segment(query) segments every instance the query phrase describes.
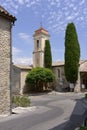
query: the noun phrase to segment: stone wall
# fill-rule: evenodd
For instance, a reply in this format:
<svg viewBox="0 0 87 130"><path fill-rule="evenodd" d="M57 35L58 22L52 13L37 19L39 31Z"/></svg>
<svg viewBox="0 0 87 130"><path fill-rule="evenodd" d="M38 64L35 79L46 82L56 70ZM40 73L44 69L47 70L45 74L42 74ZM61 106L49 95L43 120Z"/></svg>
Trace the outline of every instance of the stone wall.
<svg viewBox="0 0 87 130"><path fill-rule="evenodd" d="M17 67L13 65L12 68L12 82L11 80L12 84L12 94L20 94L21 86L21 81L20 83L21 75L21 70Z"/></svg>
<svg viewBox="0 0 87 130"><path fill-rule="evenodd" d="M0 114L10 114L11 112L11 106L10 102L11 104L10 95L11 95L10 90L11 86L10 81L11 77L10 73L11 75L10 71L11 73L11 59L12 61L11 56L11 23L10 21L6 19L1 16L0 17Z"/></svg>
<svg viewBox="0 0 87 130"><path fill-rule="evenodd" d="M54 66L56 67L52 67L52 70L56 77L56 80L53 84L53 85L55 88L53 89L56 89L58 91L62 91L69 86L69 84L66 79L65 77L64 70L64 66Z"/></svg>
<svg viewBox="0 0 87 130"><path fill-rule="evenodd" d="M22 69L21 72L21 87L20 94L27 93L29 92L30 88L30 86L28 85L26 85L25 80L27 75L30 70L26 69Z"/></svg>
<svg viewBox="0 0 87 130"><path fill-rule="evenodd" d="M13 96L15 94L21 94L22 95L24 93L28 93L30 89L31 88L29 84L27 84L29 85L25 84L25 80L28 73L28 72L32 69L28 67L27 69L25 65L25 67L21 65L22 66L12 65L12 82L11 80L12 84L12 92Z"/></svg>

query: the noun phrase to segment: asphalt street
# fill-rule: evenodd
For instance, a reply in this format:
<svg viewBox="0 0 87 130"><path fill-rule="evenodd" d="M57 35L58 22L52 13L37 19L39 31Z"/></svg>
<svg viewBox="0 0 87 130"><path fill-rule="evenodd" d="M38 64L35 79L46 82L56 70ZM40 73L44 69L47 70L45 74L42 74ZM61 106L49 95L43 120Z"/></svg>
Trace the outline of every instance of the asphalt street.
<svg viewBox="0 0 87 130"><path fill-rule="evenodd" d="M27 112L20 114L14 114L11 116L6 117L1 119L0 117L0 130L76 130L74 129L81 125L87 114L86 110L87 108L87 103L85 99L84 98L84 94L82 93L65 93L59 94L53 93L51 94L42 94L30 96L31 102L31 106L36 106L36 109L33 111Z"/></svg>

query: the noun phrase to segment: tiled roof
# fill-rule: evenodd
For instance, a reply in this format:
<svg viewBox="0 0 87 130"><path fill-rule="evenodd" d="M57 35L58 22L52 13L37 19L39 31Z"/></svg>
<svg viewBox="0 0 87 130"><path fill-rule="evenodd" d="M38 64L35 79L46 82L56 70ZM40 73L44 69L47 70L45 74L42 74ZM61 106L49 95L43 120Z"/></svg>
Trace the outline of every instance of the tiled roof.
<svg viewBox="0 0 87 130"><path fill-rule="evenodd" d="M87 60L82 60L79 62L80 66L79 71L82 72L87 72ZM14 65L16 64L12 65L20 69L25 70L30 70L34 67L33 66L29 66L19 65ZM60 66L64 66L64 61L60 61L52 63L52 67Z"/></svg>
<svg viewBox="0 0 87 130"><path fill-rule="evenodd" d="M79 71L82 72L87 72L87 60L84 61L84 62L80 64L80 66Z"/></svg>
<svg viewBox="0 0 87 130"><path fill-rule="evenodd" d="M0 7L0 15L12 21L13 23L16 19L17 18L12 15L6 10L1 6Z"/></svg>
<svg viewBox="0 0 87 130"><path fill-rule="evenodd" d="M80 60L79 64L81 65L82 64L86 62L87 60Z"/></svg>
<svg viewBox="0 0 87 130"><path fill-rule="evenodd" d="M53 61L52 66L63 66L64 65L64 61L56 61L58 62L54 62ZM80 60L79 64L81 65L82 64L86 62L86 60Z"/></svg>
<svg viewBox="0 0 87 130"><path fill-rule="evenodd" d="M36 30L34 35L37 35L43 33L41 34L49 35L50 36L47 30L46 30L42 27L41 27L37 30Z"/></svg>
<svg viewBox="0 0 87 130"><path fill-rule="evenodd" d="M36 32L44 30L45 32L49 32L47 30L42 27L39 28L39 29L34 32Z"/></svg>
<svg viewBox="0 0 87 130"><path fill-rule="evenodd" d="M56 62L53 62L52 64L53 68L55 66L63 66L64 65L64 61L60 61Z"/></svg>
<svg viewBox="0 0 87 130"><path fill-rule="evenodd" d="M19 65L15 65L15 64L12 66L22 69L27 70L31 70L33 68L31 66Z"/></svg>

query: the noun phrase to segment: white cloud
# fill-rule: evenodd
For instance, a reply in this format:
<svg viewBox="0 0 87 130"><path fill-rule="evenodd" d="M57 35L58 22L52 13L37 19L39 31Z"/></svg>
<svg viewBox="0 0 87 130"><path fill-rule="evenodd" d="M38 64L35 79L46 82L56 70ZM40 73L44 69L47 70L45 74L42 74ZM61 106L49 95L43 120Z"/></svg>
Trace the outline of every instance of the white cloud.
<svg viewBox="0 0 87 130"><path fill-rule="evenodd" d="M55 5L55 2L53 1L50 2L51 5Z"/></svg>
<svg viewBox="0 0 87 130"><path fill-rule="evenodd" d="M85 2L85 0L82 0L79 5L83 5Z"/></svg>
<svg viewBox="0 0 87 130"><path fill-rule="evenodd" d="M24 0L18 0L19 4L23 5L24 4Z"/></svg>
<svg viewBox="0 0 87 130"><path fill-rule="evenodd" d="M20 38L24 40L26 42L30 44L33 42L32 36L29 35L25 33L20 33L18 34Z"/></svg>
<svg viewBox="0 0 87 130"><path fill-rule="evenodd" d="M67 20L72 20L73 18L73 16L69 16L68 15Z"/></svg>
<svg viewBox="0 0 87 130"><path fill-rule="evenodd" d="M19 34L20 38L25 39L29 39L29 35L28 35L25 33L19 33L18 36Z"/></svg>
<svg viewBox="0 0 87 130"><path fill-rule="evenodd" d="M68 22L72 21L73 22L81 24L82 27L81 18L79 17L83 17L83 24L86 23L87 19L87 1L85 0L64 0L66 1L62 0L43 0L45 1L41 0L13 0L15 1L11 0L0 0L0 4L2 5L14 13L17 13L20 8L23 7L28 7L28 8L33 10L34 13L37 17L42 15L43 20L43 24L46 23L49 29L50 28L49 32L50 31L53 31L55 23L58 28L57 30L56 28L55 31L61 31L62 28L62 30L64 30ZM27 35L28 36L23 36L24 34L21 34L21 38L23 39L23 38L27 40L29 39L29 37L26 33L25 35ZM61 26L60 21L62 22L62 27L59 26ZM59 28L61 30L59 30L58 30Z"/></svg>
<svg viewBox="0 0 87 130"><path fill-rule="evenodd" d="M8 11L13 12L15 14L16 14L19 6L17 2L16 1L16 0L15 1L9 0L3 1L5 0L1 0L0 3L1 5L5 7Z"/></svg>
<svg viewBox="0 0 87 130"><path fill-rule="evenodd" d="M33 61L31 57L25 57L21 56L24 55L22 53L23 51L15 47L12 47L12 57L14 65L15 64L19 64L30 65L34 62Z"/></svg>
<svg viewBox="0 0 87 130"><path fill-rule="evenodd" d="M23 51L15 47L12 47L12 52L14 56L15 56L22 52Z"/></svg>
<svg viewBox="0 0 87 130"><path fill-rule="evenodd" d="M71 3L69 6L71 8L75 7L73 6L75 5Z"/></svg>
<svg viewBox="0 0 87 130"><path fill-rule="evenodd" d="M32 58L26 57L16 57L13 59L13 63L16 64L29 65L31 65L33 62Z"/></svg>
<svg viewBox="0 0 87 130"><path fill-rule="evenodd" d="M33 10L34 6L38 7L36 6L40 5L41 1L39 0L0 0L0 4L10 11L15 14L16 13L17 13L20 8L24 6L27 7L31 8L31 6Z"/></svg>

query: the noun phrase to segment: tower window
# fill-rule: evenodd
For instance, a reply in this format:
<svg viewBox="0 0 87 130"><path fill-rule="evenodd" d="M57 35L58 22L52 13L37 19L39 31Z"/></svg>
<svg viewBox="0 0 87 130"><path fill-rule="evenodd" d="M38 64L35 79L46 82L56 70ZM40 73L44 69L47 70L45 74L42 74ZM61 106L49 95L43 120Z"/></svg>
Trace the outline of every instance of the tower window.
<svg viewBox="0 0 87 130"><path fill-rule="evenodd" d="M37 48L39 48L39 40L37 40Z"/></svg>

